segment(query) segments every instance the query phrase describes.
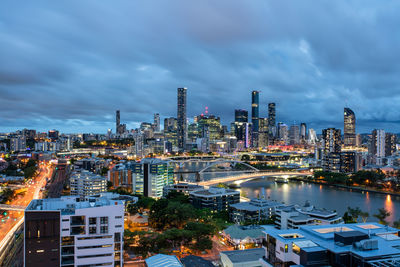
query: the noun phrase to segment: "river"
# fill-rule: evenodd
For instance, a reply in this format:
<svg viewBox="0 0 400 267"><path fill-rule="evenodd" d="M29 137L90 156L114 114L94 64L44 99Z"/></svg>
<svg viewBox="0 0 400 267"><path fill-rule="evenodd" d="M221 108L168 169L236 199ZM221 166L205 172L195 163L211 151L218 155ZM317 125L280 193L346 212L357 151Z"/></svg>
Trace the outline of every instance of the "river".
<svg viewBox="0 0 400 267"><path fill-rule="evenodd" d="M388 222L393 223L393 221L400 219L400 197L393 196L382 194L366 192L357 192L346 189L332 187L296 181L291 181L287 184L275 183L273 177L267 177L265 178L256 178L249 181L242 182L240 190L244 196L249 198L256 197L261 194L262 188L265 188L266 197L287 204L298 204L302 205L307 201L319 208L324 208L337 211L338 215L342 216L349 206L353 208L358 207L363 211L367 211L370 216L367 221L378 221L372 215L377 213L378 208L384 208L392 214L387 219ZM175 171L198 171L206 167L208 163L202 162L186 162L180 166L178 165L175 166ZM228 171L226 173L216 172L208 172L201 174L201 180L210 180L240 173ZM195 181L195 173L183 173L182 178L186 181ZM176 179L180 178L181 174L176 174Z"/></svg>
<svg viewBox="0 0 400 267"><path fill-rule="evenodd" d="M241 183L240 191L245 197L252 198L262 194L262 188L264 188L266 197L287 204L297 204L302 205L307 201L319 208L324 208L337 211L338 215L342 216L349 206L353 208L358 207L363 211L367 211L370 216L367 221L378 221L372 215L377 213L378 208L384 208L392 214L386 220L391 223L400 219L400 197L383 194L367 192L357 192L347 189L331 187L326 185L320 185L297 181L291 181L288 183L275 183L273 177L266 177L264 178L257 178Z"/></svg>

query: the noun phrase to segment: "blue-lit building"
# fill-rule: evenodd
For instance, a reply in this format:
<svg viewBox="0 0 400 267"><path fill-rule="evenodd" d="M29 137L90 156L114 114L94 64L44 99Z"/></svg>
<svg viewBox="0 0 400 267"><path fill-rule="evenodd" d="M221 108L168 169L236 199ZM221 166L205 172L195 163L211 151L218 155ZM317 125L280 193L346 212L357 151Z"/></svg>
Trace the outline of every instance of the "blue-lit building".
<svg viewBox="0 0 400 267"><path fill-rule="evenodd" d="M266 241L264 245L266 255L259 260L263 267L270 266L352 266L357 267L392 266L400 266L400 243L399 230L394 228L375 223L358 223L354 224L341 224L323 225L303 226L298 229L279 230L273 227L265 227Z"/></svg>

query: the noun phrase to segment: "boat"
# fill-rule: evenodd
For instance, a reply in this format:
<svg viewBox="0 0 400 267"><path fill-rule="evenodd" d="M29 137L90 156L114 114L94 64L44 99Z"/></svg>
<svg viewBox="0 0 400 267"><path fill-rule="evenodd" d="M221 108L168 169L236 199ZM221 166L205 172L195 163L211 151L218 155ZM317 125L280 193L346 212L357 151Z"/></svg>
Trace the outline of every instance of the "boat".
<svg viewBox="0 0 400 267"><path fill-rule="evenodd" d="M276 177L275 180L276 183L288 183L288 178L284 177Z"/></svg>

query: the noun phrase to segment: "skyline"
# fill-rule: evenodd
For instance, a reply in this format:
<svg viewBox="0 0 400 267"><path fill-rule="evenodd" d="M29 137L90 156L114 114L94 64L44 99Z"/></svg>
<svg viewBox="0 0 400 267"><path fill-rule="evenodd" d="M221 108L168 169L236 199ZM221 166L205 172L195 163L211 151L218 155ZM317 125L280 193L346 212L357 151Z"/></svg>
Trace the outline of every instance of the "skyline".
<svg viewBox="0 0 400 267"><path fill-rule="evenodd" d="M58 3L43 1L21 5L11 1L4 1L5 8L0 11L0 91L3 96L0 103L0 131L4 132L27 128L34 128L42 131L56 129L68 133L87 132L104 133L115 125L114 110L121 110L121 120L129 128L135 128L143 121L152 121L153 113L160 113L161 118L176 116L176 87L188 87L188 119L201 114L207 105L210 114L220 115L223 125L229 125L233 121L235 108L251 111L251 90L260 90L260 117L268 117L268 103L276 102L276 121L291 124L304 122L319 133L325 128L332 127L343 129L343 107L350 107L357 115L357 133L369 133L375 128L400 133L400 111L397 104L400 99L398 64L399 53L396 49L400 41L394 34L400 20L396 13L400 3L389 1L383 6L378 1L318 2L305 1L301 3L256 1L248 3L225 1L217 3L206 2L191 4L180 1L160 2L156 10L153 4L122 1L110 4L93 1Z"/></svg>

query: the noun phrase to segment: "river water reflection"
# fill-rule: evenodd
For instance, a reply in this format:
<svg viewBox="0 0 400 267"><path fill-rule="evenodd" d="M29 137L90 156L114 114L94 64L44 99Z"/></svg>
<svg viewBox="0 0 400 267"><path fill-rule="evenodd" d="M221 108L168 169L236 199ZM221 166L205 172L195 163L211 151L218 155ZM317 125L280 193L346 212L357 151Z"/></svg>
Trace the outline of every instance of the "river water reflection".
<svg viewBox="0 0 400 267"><path fill-rule="evenodd" d="M267 177L254 179L241 183L240 192L249 198L260 196L264 187L266 196L270 198L286 204L297 204L302 205L307 201L319 208L324 208L337 211L338 215L342 216L347 209L348 206L353 207L360 207L361 210L366 211L370 214L368 221L378 221L371 215L377 214L377 210L383 207L392 214L386 220L391 223L396 220L400 219L400 197L383 194L364 192L356 192L346 189L336 188L327 186L294 181L284 184L275 182L273 177Z"/></svg>

